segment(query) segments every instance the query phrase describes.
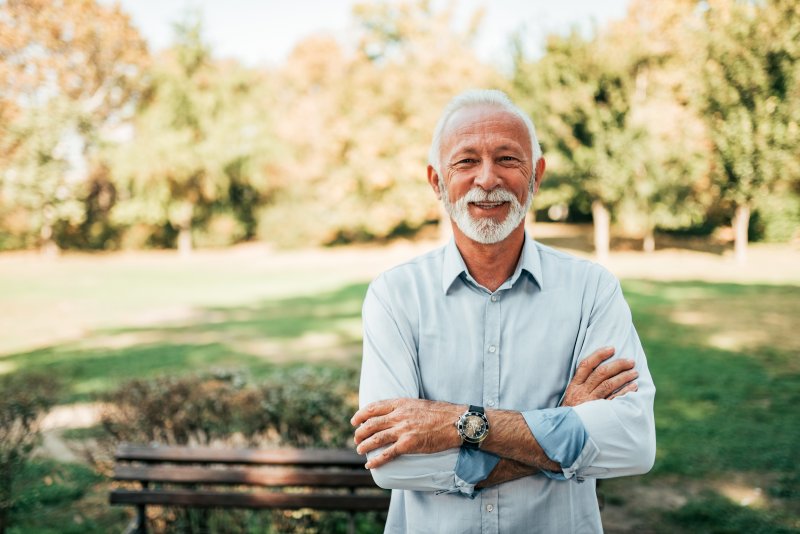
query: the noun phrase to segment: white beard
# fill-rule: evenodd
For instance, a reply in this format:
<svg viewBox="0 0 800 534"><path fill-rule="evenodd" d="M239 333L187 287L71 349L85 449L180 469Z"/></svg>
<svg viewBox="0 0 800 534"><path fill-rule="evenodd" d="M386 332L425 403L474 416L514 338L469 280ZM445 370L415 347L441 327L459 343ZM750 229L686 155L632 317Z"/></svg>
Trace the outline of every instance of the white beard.
<svg viewBox="0 0 800 534"><path fill-rule="evenodd" d="M450 202L447 191L441 176L438 183L445 209L461 231L470 239L482 244L492 244L500 242L507 238L511 233L524 219L533 199L533 192L529 190L524 207L512 193L504 189L497 189L487 192L479 187L474 187L454 203ZM504 220L496 221L490 217L474 218L470 213L467 205L471 202L506 202L510 203L509 211Z"/></svg>

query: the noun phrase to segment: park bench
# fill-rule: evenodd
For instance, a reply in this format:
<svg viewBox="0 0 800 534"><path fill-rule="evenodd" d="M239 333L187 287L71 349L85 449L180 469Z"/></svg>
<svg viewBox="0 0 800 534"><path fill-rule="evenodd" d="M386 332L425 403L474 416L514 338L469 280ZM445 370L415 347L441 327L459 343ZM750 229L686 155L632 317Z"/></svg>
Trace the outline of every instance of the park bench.
<svg viewBox="0 0 800 534"><path fill-rule="evenodd" d="M366 458L349 449L227 449L203 447L149 446L120 444L115 453L115 467L113 479L120 482L138 483L138 487L116 488L110 494L110 504L136 506L137 514L127 531L142 533L147 529L146 507L152 505L191 508L308 509L346 511L350 513L349 531L354 532L354 512L388 510L390 495L376 486L369 472L363 468Z"/></svg>

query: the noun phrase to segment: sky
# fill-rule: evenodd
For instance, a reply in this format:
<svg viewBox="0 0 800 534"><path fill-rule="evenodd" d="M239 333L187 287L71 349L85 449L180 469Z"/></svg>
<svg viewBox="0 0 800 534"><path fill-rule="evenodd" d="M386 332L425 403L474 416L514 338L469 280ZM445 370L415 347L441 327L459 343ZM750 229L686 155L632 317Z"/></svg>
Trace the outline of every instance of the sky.
<svg viewBox="0 0 800 534"><path fill-rule="evenodd" d="M169 45L173 35L172 23L190 6L198 7L203 15L205 34L217 58L233 57L250 66L266 65L273 66L283 62L297 42L314 33L326 32L346 42L352 20L350 15L354 0L100 0L107 4L118 1L155 52ZM524 30L523 40L532 56L538 52L547 33L568 31L573 25L589 32L593 24L602 25L608 20L623 17L629 0L454 0L465 20L477 9L483 7L485 14L476 45L478 55L483 60L497 63L500 68L509 56L509 42L515 31ZM434 5L445 5L445 0L434 0Z"/></svg>

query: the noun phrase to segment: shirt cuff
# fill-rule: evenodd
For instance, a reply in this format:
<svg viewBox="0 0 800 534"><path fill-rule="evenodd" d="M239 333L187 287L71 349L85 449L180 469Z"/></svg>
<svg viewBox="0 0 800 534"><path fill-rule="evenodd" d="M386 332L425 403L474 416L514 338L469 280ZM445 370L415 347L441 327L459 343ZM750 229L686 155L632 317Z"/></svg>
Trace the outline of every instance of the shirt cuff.
<svg viewBox="0 0 800 534"><path fill-rule="evenodd" d="M460 448L454 472L455 474L455 489L442 493L452 493L459 492L473 499L478 492L475 488L476 484L486 479L501 459L499 457L491 453L475 449L468 449L464 447Z"/></svg>
<svg viewBox="0 0 800 534"><path fill-rule="evenodd" d="M549 478L557 480L566 480L576 474L578 461L581 457L588 439L588 435L580 418L571 407L559 407L555 408L521 412L531 432L547 456L562 467L562 472L558 473L542 470L543 474Z"/></svg>

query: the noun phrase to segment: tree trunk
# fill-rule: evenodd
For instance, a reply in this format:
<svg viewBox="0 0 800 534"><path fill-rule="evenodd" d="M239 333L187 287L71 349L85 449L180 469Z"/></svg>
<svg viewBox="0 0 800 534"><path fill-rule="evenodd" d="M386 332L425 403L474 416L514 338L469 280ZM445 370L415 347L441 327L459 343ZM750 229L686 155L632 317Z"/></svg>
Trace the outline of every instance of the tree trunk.
<svg viewBox="0 0 800 534"><path fill-rule="evenodd" d="M177 242L179 254L185 257L191 255L193 247L192 243L191 226L181 226L179 230L178 238Z"/></svg>
<svg viewBox="0 0 800 534"><path fill-rule="evenodd" d="M609 229L610 225L610 215L608 210L601 201L596 200L592 202L592 210L594 234L594 243L597 260L601 263L605 263L608 259L609 253L610 233Z"/></svg>
<svg viewBox="0 0 800 534"><path fill-rule="evenodd" d="M750 214L750 206L745 204L740 204L736 206L733 222L734 238L734 255L737 262L741 264L746 262L747 257L748 233Z"/></svg>
<svg viewBox="0 0 800 534"><path fill-rule="evenodd" d="M58 255L59 249L53 238L53 228L52 223L47 216L42 224L41 232L40 230L41 244L40 251L42 255L48 258L52 258Z"/></svg>
<svg viewBox="0 0 800 534"><path fill-rule="evenodd" d="M655 245L654 228L649 227L646 231L643 241L643 251L646 253L651 253L655 251Z"/></svg>

